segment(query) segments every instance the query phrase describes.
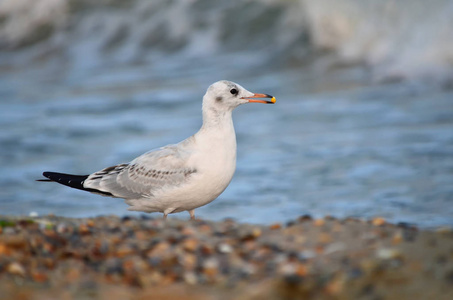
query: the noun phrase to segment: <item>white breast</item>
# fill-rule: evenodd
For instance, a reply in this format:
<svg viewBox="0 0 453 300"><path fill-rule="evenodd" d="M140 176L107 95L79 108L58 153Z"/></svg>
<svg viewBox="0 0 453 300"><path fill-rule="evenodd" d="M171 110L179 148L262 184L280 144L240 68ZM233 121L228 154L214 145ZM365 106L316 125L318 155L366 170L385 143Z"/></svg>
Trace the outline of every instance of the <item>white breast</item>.
<svg viewBox="0 0 453 300"><path fill-rule="evenodd" d="M175 191L174 195L167 195L173 197L173 205L177 205L175 212L193 209L204 205L214 200L224 191L231 181L236 168L236 138L232 121L230 126L225 126L221 129L212 129L202 130L195 135L195 150L191 160L190 165L196 166L196 171L190 183L179 191Z"/></svg>

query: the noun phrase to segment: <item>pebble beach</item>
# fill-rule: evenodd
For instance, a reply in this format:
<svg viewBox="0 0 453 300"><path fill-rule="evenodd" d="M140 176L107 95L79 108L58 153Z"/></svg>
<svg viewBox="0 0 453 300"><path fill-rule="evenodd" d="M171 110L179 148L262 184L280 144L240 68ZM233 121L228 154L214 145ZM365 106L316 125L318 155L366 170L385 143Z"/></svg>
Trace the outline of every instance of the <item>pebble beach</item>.
<svg viewBox="0 0 453 300"><path fill-rule="evenodd" d="M103 216L92 218L70 218L54 216L32 217L0 216L0 299L248 299L453 299L453 232L451 228L423 229L407 224L391 224L381 217L368 220L326 218L314 219L309 216L302 216L285 224L258 225L242 224L230 219L217 222L198 220L161 219L144 215L140 217Z"/></svg>

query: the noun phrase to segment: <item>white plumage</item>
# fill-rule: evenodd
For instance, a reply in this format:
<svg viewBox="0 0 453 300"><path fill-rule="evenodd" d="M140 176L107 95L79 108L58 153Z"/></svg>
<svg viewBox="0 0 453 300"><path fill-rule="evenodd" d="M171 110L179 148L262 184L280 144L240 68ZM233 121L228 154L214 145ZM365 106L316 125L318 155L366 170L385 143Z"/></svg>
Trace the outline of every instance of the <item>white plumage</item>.
<svg viewBox="0 0 453 300"><path fill-rule="evenodd" d="M229 81L219 81L210 86L203 98L202 112L203 116L203 125L197 133L177 144L165 146L148 152L138 157L129 163L113 166L86 176L73 175L44 171L43 175L53 181L72 187L111 197L124 198L132 211L155 212L162 212L165 217L169 214L188 210L193 219L195 208L208 204L219 196L230 183L236 168L236 140L232 117L232 111L239 105L250 102L269 103L275 103L275 98L266 94L255 94L248 91L239 85ZM259 100L255 98L271 98L271 100Z"/></svg>

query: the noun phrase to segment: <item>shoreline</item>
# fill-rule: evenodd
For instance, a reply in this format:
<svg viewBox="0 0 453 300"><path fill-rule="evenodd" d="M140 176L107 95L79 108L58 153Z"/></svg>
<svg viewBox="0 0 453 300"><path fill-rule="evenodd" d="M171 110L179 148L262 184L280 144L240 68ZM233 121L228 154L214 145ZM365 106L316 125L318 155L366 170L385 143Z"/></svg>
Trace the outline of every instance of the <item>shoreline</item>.
<svg viewBox="0 0 453 300"><path fill-rule="evenodd" d="M169 219L165 221L160 218L103 216L92 218L70 218L54 216L29 217L11 216L0 216L0 292L6 298L38 299L45 298L92 299L107 298L114 299L154 297L169 299L407 299L453 299L453 230L447 227L434 230L427 230L404 224L394 225L379 217L368 221L350 218L340 219L329 217L318 219L304 216L285 224L260 225L242 224L232 220L214 221Z"/></svg>

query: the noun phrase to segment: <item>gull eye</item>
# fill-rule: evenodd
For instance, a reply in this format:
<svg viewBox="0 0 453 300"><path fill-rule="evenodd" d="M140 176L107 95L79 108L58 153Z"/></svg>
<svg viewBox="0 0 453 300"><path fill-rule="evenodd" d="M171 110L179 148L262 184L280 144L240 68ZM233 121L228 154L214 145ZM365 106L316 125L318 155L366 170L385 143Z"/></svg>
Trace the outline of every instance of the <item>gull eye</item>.
<svg viewBox="0 0 453 300"><path fill-rule="evenodd" d="M238 94L238 90L234 88L230 90L230 93L234 95L237 95Z"/></svg>

